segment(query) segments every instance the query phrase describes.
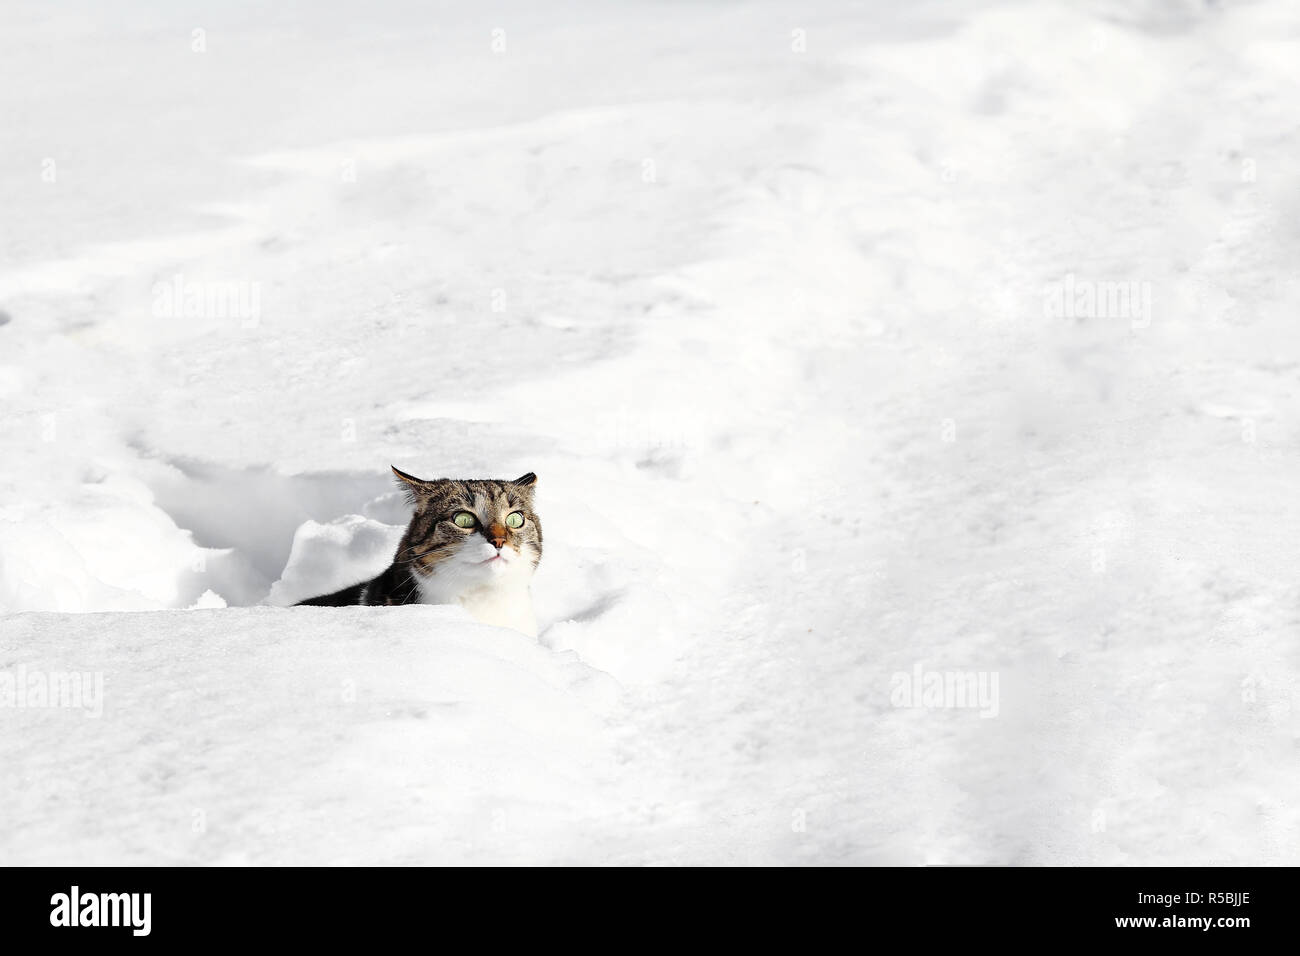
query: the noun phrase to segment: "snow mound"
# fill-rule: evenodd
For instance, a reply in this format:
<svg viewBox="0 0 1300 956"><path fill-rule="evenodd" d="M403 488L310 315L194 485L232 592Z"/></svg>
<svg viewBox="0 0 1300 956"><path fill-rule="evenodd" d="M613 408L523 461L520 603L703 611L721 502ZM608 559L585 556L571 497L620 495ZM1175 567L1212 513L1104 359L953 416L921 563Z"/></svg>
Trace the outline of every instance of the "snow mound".
<svg viewBox="0 0 1300 956"><path fill-rule="evenodd" d="M0 673L23 679L27 700L10 699L0 740L0 803L25 825L0 829L0 858L11 864L258 864L514 862L589 858L604 829L591 821L593 785L609 775L613 755L602 715L618 701L610 678L512 632L478 625L451 607L336 610L263 608L80 615L22 614L0 620ZM75 707L52 691L42 700L34 691L69 673L83 676L86 695Z"/></svg>
<svg viewBox="0 0 1300 956"><path fill-rule="evenodd" d="M291 552L282 577L272 587L267 600L269 604L285 606L319 594L328 593L370 578L389 564L404 528L385 524L357 515L349 515L325 524L308 520L295 531Z"/></svg>

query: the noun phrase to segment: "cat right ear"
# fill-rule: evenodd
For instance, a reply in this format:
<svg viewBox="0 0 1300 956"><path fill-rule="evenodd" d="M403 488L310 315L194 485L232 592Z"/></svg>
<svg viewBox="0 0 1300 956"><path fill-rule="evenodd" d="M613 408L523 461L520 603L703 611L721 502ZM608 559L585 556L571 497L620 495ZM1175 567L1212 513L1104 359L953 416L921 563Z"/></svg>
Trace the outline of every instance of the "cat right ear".
<svg viewBox="0 0 1300 956"><path fill-rule="evenodd" d="M530 472L516 479L511 483L523 487L530 487L536 483L537 477L535 473Z"/></svg>
<svg viewBox="0 0 1300 956"><path fill-rule="evenodd" d="M430 483L401 471L394 466L390 465L392 472L404 485L412 503L418 503L421 497L429 492Z"/></svg>
<svg viewBox="0 0 1300 956"><path fill-rule="evenodd" d="M403 482L411 486L416 487L425 486L427 482L401 471L394 466L389 465L396 477Z"/></svg>

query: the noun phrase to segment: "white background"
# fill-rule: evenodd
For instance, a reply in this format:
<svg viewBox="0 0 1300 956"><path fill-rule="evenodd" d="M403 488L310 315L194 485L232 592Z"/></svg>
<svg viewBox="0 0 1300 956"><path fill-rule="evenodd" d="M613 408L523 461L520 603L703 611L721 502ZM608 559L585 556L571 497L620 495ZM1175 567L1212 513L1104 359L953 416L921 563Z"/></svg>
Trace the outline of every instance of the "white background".
<svg viewBox="0 0 1300 956"><path fill-rule="evenodd" d="M101 674L104 710L0 706L0 859L10 863L1297 863L1297 313L1299 18L1290 3L840 3L30 3L9 1L0 13L0 672ZM535 586L541 641L479 625L450 608L288 609L276 606L374 574L386 564L406 518L388 464L425 477L512 477L535 470L547 549ZM898 706L896 674L995 675L997 708ZM1133 283L1142 312L1051 307L1066 286ZM229 285L257 306L233 315L202 297ZM175 284L199 291L193 310L162 297Z"/></svg>

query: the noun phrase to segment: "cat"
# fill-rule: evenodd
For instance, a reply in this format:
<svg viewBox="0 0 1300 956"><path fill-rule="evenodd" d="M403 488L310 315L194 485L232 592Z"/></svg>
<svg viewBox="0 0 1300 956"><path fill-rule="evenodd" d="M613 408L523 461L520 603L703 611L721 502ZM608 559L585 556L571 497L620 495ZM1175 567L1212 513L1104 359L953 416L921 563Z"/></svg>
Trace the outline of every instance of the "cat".
<svg viewBox="0 0 1300 956"><path fill-rule="evenodd" d="M530 580L542 556L542 529L534 507L535 474L530 472L512 481L490 480L419 479L392 467L416 509L390 566L374 578L330 594L307 599L296 605L323 606L427 604L459 604L480 622L512 628L536 638L537 628L530 592Z"/></svg>

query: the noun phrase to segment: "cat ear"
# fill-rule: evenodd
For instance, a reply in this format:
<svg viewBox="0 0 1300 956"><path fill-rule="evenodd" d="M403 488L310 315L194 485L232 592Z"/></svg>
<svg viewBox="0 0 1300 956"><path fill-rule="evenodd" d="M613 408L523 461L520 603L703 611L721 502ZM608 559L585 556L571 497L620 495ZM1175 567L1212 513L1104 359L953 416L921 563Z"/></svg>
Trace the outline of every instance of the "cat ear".
<svg viewBox="0 0 1300 956"><path fill-rule="evenodd" d="M535 473L530 472L516 479L511 483L521 487L531 487L536 483L537 477Z"/></svg>
<svg viewBox="0 0 1300 956"><path fill-rule="evenodd" d="M411 503L419 504L422 499L427 499L431 494L433 484L405 473L390 464L390 467L394 474L404 485Z"/></svg>
<svg viewBox="0 0 1300 956"><path fill-rule="evenodd" d="M422 487L429 483L401 471L394 466L389 466L397 478L408 485L415 487Z"/></svg>

